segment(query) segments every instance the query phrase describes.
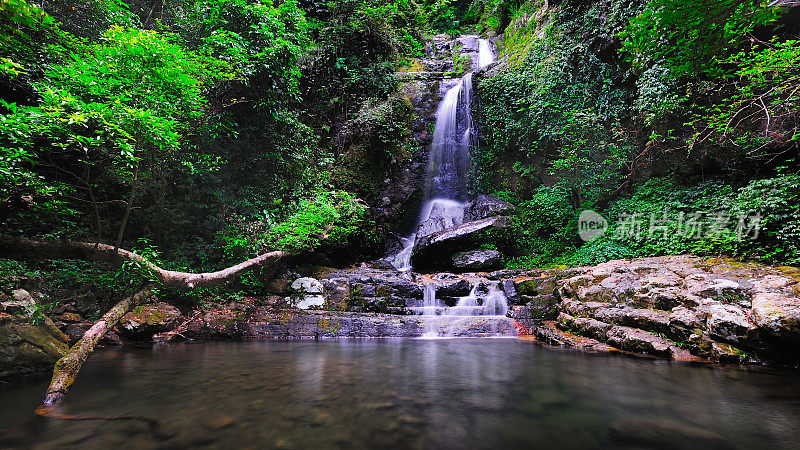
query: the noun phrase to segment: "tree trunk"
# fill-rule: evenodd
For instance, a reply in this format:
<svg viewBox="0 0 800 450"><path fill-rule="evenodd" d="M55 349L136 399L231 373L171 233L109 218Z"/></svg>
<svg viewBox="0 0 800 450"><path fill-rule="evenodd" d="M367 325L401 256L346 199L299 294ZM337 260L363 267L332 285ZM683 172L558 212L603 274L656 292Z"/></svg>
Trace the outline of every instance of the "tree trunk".
<svg viewBox="0 0 800 450"><path fill-rule="evenodd" d="M127 203L126 208L120 227L116 241L114 249L116 250L120 247L124 234L125 229L131 213L133 207L133 203L135 198L135 194L138 182L138 162L134 171L134 176L132 182L128 200Z"/></svg>
<svg viewBox="0 0 800 450"><path fill-rule="evenodd" d="M146 298L152 295L152 285L148 283L135 292L127 296L108 311L103 317L84 333L83 337L72 347L66 355L56 362L54 369L53 376L43 403L46 407L58 406L62 403L66 394L73 383L82 365L93 352L97 344L104 335L118 323L123 316Z"/></svg>

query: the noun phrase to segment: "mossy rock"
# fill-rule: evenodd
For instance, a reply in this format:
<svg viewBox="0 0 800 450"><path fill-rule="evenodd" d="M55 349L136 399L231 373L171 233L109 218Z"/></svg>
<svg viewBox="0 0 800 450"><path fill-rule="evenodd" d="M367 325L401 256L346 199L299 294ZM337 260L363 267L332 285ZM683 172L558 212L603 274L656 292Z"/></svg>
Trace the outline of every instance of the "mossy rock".
<svg viewBox="0 0 800 450"><path fill-rule="evenodd" d="M149 340L155 334L169 331L178 326L182 319L182 314L178 309L171 305L159 302L157 303L137 306L134 310L126 314L121 320L118 327L119 332L125 336L134 339Z"/></svg>
<svg viewBox="0 0 800 450"><path fill-rule="evenodd" d="M555 288L555 281L553 277L546 276L537 278L531 277L525 277L514 280L515 287L520 294L532 296L551 294Z"/></svg>
<svg viewBox="0 0 800 450"><path fill-rule="evenodd" d="M59 339L44 325L36 325L14 321L0 325L0 380L12 379L51 371L56 361L65 355L69 349L66 340Z"/></svg>

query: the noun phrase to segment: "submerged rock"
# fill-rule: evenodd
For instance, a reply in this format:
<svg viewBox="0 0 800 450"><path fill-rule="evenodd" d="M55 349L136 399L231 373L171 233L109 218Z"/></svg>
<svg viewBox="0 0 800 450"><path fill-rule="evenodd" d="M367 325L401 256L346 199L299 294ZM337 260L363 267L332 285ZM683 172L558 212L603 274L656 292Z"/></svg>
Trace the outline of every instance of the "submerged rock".
<svg viewBox="0 0 800 450"><path fill-rule="evenodd" d="M667 420L637 418L617 421L610 424L608 431L611 441L616 445L634 447L664 449L687 448L686 443L691 441L691 448L718 449L727 449L734 448L733 444L720 435L712 431L690 425Z"/></svg>

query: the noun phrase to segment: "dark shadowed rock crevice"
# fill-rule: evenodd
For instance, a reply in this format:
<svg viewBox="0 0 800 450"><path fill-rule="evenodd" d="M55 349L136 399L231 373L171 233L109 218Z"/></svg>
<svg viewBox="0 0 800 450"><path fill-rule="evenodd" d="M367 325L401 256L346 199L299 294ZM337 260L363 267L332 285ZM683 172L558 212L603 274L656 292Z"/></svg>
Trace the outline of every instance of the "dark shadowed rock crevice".
<svg viewBox="0 0 800 450"><path fill-rule="evenodd" d="M424 236L419 237L415 243L411 258L412 264L415 270L428 271L437 268L446 268L452 266L452 256L457 253L466 249L472 249L487 245L493 245L502 249L510 245L512 226L511 218L504 216L492 216L463 224Z"/></svg>

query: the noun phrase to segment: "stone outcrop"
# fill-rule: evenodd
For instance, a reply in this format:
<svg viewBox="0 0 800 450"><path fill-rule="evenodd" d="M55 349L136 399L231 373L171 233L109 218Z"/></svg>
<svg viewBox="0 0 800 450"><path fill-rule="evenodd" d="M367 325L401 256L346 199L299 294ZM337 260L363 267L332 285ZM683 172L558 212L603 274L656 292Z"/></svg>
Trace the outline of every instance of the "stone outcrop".
<svg viewBox="0 0 800 450"><path fill-rule="evenodd" d="M126 338L134 340L150 340L154 334L170 331L179 325L183 318L182 313L178 309L171 305L161 302L137 306L133 311L125 314L117 326L120 335Z"/></svg>
<svg viewBox="0 0 800 450"><path fill-rule="evenodd" d="M274 295L197 308L184 314L168 304L145 304L125 317L117 330L122 340L147 341L155 333L155 340L371 337L417 337L438 327L454 336L511 335L515 333L550 344L574 346L591 351L617 351L668 358L745 363L765 362L792 365L800 364L800 269L741 263L729 260L679 256L615 261L591 267L565 269L503 270L487 273L432 273L400 272L366 264L342 270L309 265L281 273L266 285ZM20 322L20 317L38 310L30 293L18 291L11 297L0 298L0 334L4 374L21 374L49 368L67 344L55 325L79 337L90 324L87 312L62 303L55 312L56 324ZM509 318L459 317L428 324L429 317L415 315L432 289L440 306L451 306L472 292L480 298L501 289L510 304ZM8 349L22 349L15 355L26 355L30 361L9 372ZM316 310L300 310L293 301L318 295ZM105 344L119 343L119 339L111 333Z"/></svg>
<svg viewBox="0 0 800 450"><path fill-rule="evenodd" d="M297 308L305 310L314 307L321 307L325 305L324 286L320 281L310 277L302 277L292 281L291 288L293 294L292 298Z"/></svg>
<svg viewBox="0 0 800 450"><path fill-rule="evenodd" d="M496 250L486 249L480 249L469 251L456 253L452 258L452 265L457 269L464 272L471 271L481 271L497 269L503 265L503 254Z"/></svg>
<svg viewBox="0 0 800 450"><path fill-rule="evenodd" d="M437 327L455 337L477 337L494 335L517 336L512 319L491 317L460 317L444 318L431 322L431 318L425 316L323 311L304 311L258 306L244 307L239 305L215 308L195 317L183 326L180 334L164 334L153 337L158 343L179 339L229 339L238 340L261 339L307 339L330 338L387 338L420 337Z"/></svg>
<svg viewBox="0 0 800 450"><path fill-rule="evenodd" d="M514 213L516 208L511 204L487 195L480 195L464 205L464 213L463 220L466 222L474 221L493 216L508 215Z"/></svg>
<svg viewBox="0 0 800 450"><path fill-rule="evenodd" d="M59 330L55 326L52 321L41 314L36 306L36 302L28 292L23 290L15 290L12 300L0 293L0 380L9 379L50 371L57 360L64 356L68 349L68 338Z"/></svg>
<svg viewBox="0 0 800 450"><path fill-rule="evenodd" d="M522 306L517 306L511 315L528 325L532 335L537 335L536 327L552 328L553 323L559 330L588 338L625 351L678 358L700 357L705 359L729 362L772 362L793 364L800 362L800 269L741 263L729 260L677 256L607 262L598 266L560 271L539 271L517 279L511 287L520 292L533 290L545 280L546 292L554 282L557 300L553 303L557 317L533 314L524 294L520 294ZM547 342L558 341L550 332ZM569 338L563 342L570 346Z"/></svg>

